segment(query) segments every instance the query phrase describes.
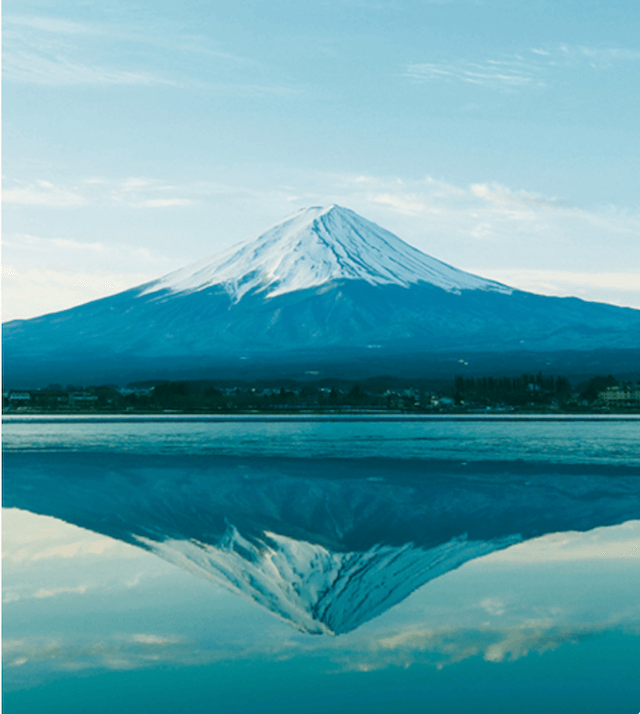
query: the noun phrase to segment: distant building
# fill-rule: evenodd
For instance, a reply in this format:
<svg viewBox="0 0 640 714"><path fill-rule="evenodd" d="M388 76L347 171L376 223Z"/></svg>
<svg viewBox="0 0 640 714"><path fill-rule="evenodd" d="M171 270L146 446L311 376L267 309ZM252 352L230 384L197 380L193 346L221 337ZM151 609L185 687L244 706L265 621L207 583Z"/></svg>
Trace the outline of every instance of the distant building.
<svg viewBox="0 0 640 714"><path fill-rule="evenodd" d="M135 396L148 395L153 391L153 387L145 388L136 387L134 388L122 387L117 390L121 396L137 395Z"/></svg>
<svg viewBox="0 0 640 714"><path fill-rule="evenodd" d="M75 392L69 394L69 402L71 405L92 406L97 402L98 398L96 395L85 392Z"/></svg>
<svg viewBox="0 0 640 714"><path fill-rule="evenodd" d="M453 406L455 403L453 399L448 397L440 397L435 395L431 397L430 402L432 407L441 406Z"/></svg>
<svg viewBox="0 0 640 714"><path fill-rule="evenodd" d="M598 394L598 399L608 405L640 405L640 385L624 387L615 386L609 387Z"/></svg>

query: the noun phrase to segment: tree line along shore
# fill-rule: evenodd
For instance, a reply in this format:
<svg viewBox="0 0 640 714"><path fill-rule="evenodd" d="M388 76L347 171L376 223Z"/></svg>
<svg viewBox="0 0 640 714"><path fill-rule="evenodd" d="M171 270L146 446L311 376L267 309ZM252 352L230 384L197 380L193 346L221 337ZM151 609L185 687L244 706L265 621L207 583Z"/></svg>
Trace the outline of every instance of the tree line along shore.
<svg viewBox="0 0 640 714"><path fill-rule="evenodd" d="M315 412L367 411L378 412L423 413L496 411L518 412L611 412L640 413L640 383L623 382L612 376L596 376L575 386L564 376L545 375L540 372L512 377L476 377L456 376L454 380L405 380L383 377L359 381L338 380L263 382L166 381L155 383L136 383L123 387L112 385L88 386L51 384L46 388L30 390L14 390L3 393L3 413L75 413L79 412L134 413L180 412L185 413L288 412L310 411Z"/></svg>

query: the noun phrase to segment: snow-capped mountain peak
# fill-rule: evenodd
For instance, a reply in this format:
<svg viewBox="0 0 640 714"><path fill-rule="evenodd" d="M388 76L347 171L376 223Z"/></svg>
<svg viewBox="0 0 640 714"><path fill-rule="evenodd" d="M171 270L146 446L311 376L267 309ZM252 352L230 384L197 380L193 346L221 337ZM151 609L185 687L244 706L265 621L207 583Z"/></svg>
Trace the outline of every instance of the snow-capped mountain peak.
<svg viewBox="0 0 640 714"><path fill-rule="evenodd" d="M147 287L144 294L167 290L176 293L196 292L219 284L238 302L247 292L258 291L269 297L320 286L336 280L362 280L374 285L395 284L405 287L421 282L432 284L451 292L477 289L511 293L508 287L456 269L417 250L393 234L350 210L336 205L314 207L300 210L259 236L213 256L201 260L155 281Z"/></svg>

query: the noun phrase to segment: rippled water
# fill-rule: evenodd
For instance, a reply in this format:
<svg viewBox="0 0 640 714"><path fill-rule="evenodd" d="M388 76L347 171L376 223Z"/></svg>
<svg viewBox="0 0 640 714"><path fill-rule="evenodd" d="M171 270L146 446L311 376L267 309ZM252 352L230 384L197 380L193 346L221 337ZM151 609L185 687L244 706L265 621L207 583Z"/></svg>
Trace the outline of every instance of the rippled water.
<svg viewBox="0 0 640 714"><path fill-rule="evenodd" d="M114 449L121 452L260 455L310 457L369 457L467 459L477 460L488 459L548 461L571 463L640 464L640 417L615 418L609 417L450 418L424 417L369 418L327 417L168 417L97 418L13 417L5 420L4 450L80 450L95 451Z"/></svg>
<svg viewBox="0 0 640 714"><path fill-rule="evenodd" d="M640 420L607 418L184 418L49 418L24 416L4 419L5 463L3 525L4 674L5 712L188 712L418 712L638 712L640 706Z"/></svg>

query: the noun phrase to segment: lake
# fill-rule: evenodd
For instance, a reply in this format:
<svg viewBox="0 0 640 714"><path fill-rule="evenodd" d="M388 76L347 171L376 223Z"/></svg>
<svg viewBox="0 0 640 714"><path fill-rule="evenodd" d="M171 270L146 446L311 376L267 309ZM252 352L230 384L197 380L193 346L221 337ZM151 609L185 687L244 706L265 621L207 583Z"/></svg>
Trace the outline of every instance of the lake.
<svg viewBox="0 0 640 714"><path fill-rule="evenodd" d="M484 417L196 416L47 417L18 415L4 418L3 598L5 712L220 712L473 712L618 712L636 714L640 708L640 425L639 417Z"/></svg>

